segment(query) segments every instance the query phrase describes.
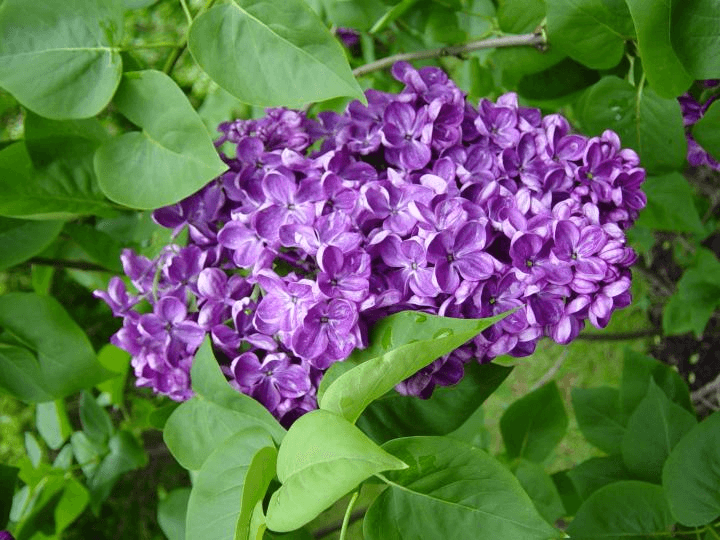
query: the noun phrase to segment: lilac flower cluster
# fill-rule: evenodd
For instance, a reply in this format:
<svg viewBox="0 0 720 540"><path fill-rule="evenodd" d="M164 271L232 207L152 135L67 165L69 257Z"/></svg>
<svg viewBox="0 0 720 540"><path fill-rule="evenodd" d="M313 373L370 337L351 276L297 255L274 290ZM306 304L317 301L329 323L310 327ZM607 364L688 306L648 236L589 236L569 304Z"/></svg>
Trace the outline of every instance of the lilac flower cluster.
<svg viewBox="0 0 720 540"><path fill-rule="evenodd" d="M691 131L691 127L700 120L713 102L720 97L720 92L712 95L702 103L695 99L691 93L686 93L678 98L682 112L688 146L687 160L692 167L707 166L717 171L720 171L720 163L707 153L695 140L692 136ZM720 84L720 80L707 80L701 85L708 89L712 89L717 88Z"/></svg>
<svg viewBox="0 0 720 540"><path fill-rule="evenodd" d="M121 261L137 292L131 295L120 278L113 279L108 290L97 292L125 322L112 341L130 353L139 384L181 401L191 396L189 371L194 353L208 333L232 386L262 402L285 425L316 406L316 389L325 369L367 344L367 328L380 318L405 309L456 317L489 317L517 308L512 314L471 341L398 385L399 392L428 398L436 385L451 385L461 380L466 362L485 362L499 355L529 356L543 335L565 344L576 337L588 319L598 329L607 325L612 311L630 304L630 266L637 256L626 244L625 233L647 201L639 188L646 175L634 151L623 148L613 131L591 138L572 133L566 118L519 106L515 94L505 94L494 103L483 98L476 109L439 68L415 69L406 63L397 63L392 74L406 86L398 95L368 90L368 106L353 101L344 114L321 112L316 122L293 110L272 109L264 118L223 123L217 146L229 169L193 196L153 213L156 221L167 228L190 230L187 247L169 246L154 261L125 250Z"/></svg>

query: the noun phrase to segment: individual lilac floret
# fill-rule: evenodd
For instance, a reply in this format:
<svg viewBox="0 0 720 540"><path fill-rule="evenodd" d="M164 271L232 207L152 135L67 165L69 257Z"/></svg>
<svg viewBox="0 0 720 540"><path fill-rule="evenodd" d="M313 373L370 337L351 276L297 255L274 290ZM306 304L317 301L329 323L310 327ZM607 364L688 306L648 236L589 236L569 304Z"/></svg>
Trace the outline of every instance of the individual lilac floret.
<svg viewBox="0 0 720 540"><path fill-rule="evenodd" d="M677 98L681 106L688 148L687 159L689 164L694 167L705 166L709 167L714 170L720 171L720 163L711 156L699 145L692 136L691 131L692 126L700 120L710 106L720 95L717 89L720 85L720 81L714 80L703 81L702 86L708 89L714 90L713 94L702 103L698 102L692 94L687 93Z"/></svg>
<svg viewBox="0 0 720 540"><path fill-rule="evenodd" d="M317 388L326 369L367 345L368 328L380 319L398 311L412 310L452 317L491 317L514 309L512 314L396 386L399 392L428 399L436 386L456 385L469 361L486 362L500 355L528 356L543 336L564 344L576 338L587 322L600 329L607 325L613 312L630 304L630 270L636 256L624 236L647 201L640 187L646 175L635 152L624 148L611 130L591 138L573 133L567 119L520 106L514 93L472 104L438 67L418 69L400 61L391 69L394 76L406 86L398 95L368 90L368 106L354 101L343 114L323 112L313 121L297 110L270 109L263 118L223 123L215 146L229 169L194 195L154 212L155 221L177 233L188 227L188 246L169 245L153 260L126 250L121 259L133 291L119 278L112 279L107 290L96 292L124 322L111 341L130 353L138 384L180 401L192 397L190 374L194 354L207 335L230 385L259 401L286 426L317 406Z"/></svg>

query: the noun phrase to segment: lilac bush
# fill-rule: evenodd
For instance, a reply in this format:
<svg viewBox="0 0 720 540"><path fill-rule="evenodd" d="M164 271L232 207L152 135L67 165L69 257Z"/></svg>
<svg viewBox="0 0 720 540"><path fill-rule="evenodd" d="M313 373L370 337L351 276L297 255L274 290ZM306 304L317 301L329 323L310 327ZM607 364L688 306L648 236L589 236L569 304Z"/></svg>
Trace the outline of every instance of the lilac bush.
<svg viewBox="0 0 720 540"><path fill-rule="evenodd" d="M126 249L121 260L135 291L129 292L122 278L113 278L107 291L96 292L124 322L112 342L130 353L138 384L180 401L192 397L189 374L194 354L208 333L231 385L262 403L285 425L316 406L316 390L325 370L368 342L368 329L376 320L405 309L455 317L488 317L515 309L508 317L397 386L398 392L428 398L436 385L453 385L462 378L465 364L472 361L487 362L500 355L529 356L544 335L564 345L576 338L588 319L597 329L607 326L612 312L630 304L630 267L637 255L626 244L625 233L647 201L639 188L646 175L634 150L624 149L612 130L591 138L573 133L565 117L519 106L515 93L504 94L494 103L484 98L476 108L440 69L396 63L392 74L405 85L399 95L367 90L368 106L353 101L344 113L322 112L315 121L298 111L270 108L264 118L223 123L216 145L229 170L189 198L154 212L156 222L177 232L188 227L188 246L168 245L154 261Z"/></svg>

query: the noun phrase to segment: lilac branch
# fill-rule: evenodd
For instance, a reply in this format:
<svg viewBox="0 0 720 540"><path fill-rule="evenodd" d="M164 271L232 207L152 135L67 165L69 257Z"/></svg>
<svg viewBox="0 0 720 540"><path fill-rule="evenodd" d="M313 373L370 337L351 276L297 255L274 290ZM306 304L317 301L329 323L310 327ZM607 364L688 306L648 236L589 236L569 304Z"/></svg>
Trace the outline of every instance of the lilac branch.
<svg viewBox="0 0 720 540"><path fill-rule="evenodd" d="M378 60L356 68L353 73L356 77L392 66L396 61L409 61L450 56L460 56L480 49L526 46L531 46L543 50L547 44L545 37L540 31L528 34L504 36L469 42L464 44L408 53L401 53Z"/></svg>

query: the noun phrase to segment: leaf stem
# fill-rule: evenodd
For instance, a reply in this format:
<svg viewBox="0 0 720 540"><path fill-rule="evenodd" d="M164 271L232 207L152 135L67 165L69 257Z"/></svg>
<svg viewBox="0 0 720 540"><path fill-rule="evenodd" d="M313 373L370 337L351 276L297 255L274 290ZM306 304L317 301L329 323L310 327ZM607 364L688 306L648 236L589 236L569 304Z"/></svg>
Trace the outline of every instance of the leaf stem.
<svg viewBox="0 0 720 540"><path fill-rule="evenodd" d="M352 511L359 494L359 491L355 491L352 496L348 504L344 518L342 523L339 540L346 540L347 530L350 520Z"/></svg>
<svg viewBox="0 0 720 540"><path fill-rule="evenodd" d="M186 0L179 0L189 25L190 24L192 23L193 18L190 11L188 6Z"/></svg>
<svg viewBox="0 0 720 540"><path fill-rule="evenodd" d="M185 16L189 16L188 22L189 20L188 28L181 43L176 46L176 47L168 58L163 69L164 74L170 75L180 57L187 47L189 35L190 26L194 20L188 11ZM206 0L205 4L198 12L195 17L195 19L212 7L216 0ZM187 7L184 3L185 0L181 0L185 9Z"/></svg>
<svg viewBox="0 0 720 540"><path fill-rule="evenodd" d="M461 45L450 46L427 50L396 54L359 67L352 71L356 77L389 67L398 61L408 61L443 57L448 56L459 56L473 51L491 48L530 46L541 48L548 44L542 32L536 32L529 34L503 36L469 42Z"/></svg>
<svg viewBox="0 0 720 540"><path fill-rule="evenodd" d="M720 536L714 529L712 524L709 524L706 530L710 532L713 537L718 540L720 540Z"/></svg>

